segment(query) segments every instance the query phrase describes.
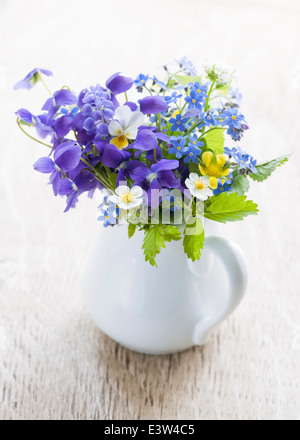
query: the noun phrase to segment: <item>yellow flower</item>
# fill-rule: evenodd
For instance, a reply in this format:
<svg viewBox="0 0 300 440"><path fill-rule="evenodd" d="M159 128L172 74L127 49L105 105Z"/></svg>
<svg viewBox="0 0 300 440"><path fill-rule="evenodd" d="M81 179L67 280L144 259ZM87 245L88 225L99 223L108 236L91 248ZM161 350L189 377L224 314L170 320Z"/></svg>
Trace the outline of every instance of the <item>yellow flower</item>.
<svg viewBox="0 0 300 440"><path fill-rule="evenodd" d="M171 115L170 118L176 118L177 115L181 113L180 112L177 108Z"/></svg>
<svg viewBox="0 0 300 440"><path fill-rule="evenodd" d="M132 112L128 106L124 105L118 107L115 112L115 120L111 121L108 127L109 133L112 137L110 143L116 146L120 150L128 146L128 139L135 139L138 131L138 127L142 125L144 118L143 112L136 111Z"/></svg>
<svg viewBox="0 0 300 440"><path fill-rule="evenodd" d="M210 185L211 189L216 189L218 185L218 179L228 175L230 170L226 165L226 158L224 154L215 154L210 151L205 151L202 156L202 162L199 167L201 174L209 177Z"/></svg>

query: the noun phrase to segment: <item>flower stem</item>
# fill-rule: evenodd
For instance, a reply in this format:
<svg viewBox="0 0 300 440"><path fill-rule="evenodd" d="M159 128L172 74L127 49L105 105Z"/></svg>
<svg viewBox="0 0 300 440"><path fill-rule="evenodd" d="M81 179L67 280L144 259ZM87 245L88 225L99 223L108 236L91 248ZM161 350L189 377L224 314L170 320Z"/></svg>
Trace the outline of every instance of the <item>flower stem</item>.
<svg viewBox="0 0 300 440"><path fill-rule="evenodd" d="M100 174L97 169L88 162L88 161L81 157L81 161L85 164L93 171L96 178L108 189L113 192L114 192L114 189L108 179L101 175Z"/></svg>
<svg viewBox="0 0 300 440"><path fill-rule="evenodd" d="M225 128L223 127L215 127L213 128L212 128L203 133L199 138L200 139L206 135L208 133L215 130L225 130Z"/></svg>
<svg viewBox="0 0 300 440"><path fill-rule="evenodd" d="M129 101L128 97L127 92L125 92L125 97L127 103Z"/></svg>
<svg viewBox="0 0 300 440"><path fill-rule="evenodd" d="M148 91L150 95L153 95L152 91L147 87L144 85L144 88Z"/></svg>
<svg viewBox="0 0 300 440"><path fill-rule="evenodd" d="M17 123L22 132L30 138L35 141L47 147L52 149L54 147L41 141L35 138L25 131L22 127L20 123L21 118L17 118Z"/></svg>
<svg viewBox="0 0 300 440"><path fill-rule="evenodd" d="M114 188L112 186L111 182L106 178L98 173L97 169L90 164L85 159L81 157L81 161L86 164L89 168L89 169L93 171L96 178L98 180L107 188L113 192L114 192ZM54 147L41 141L35 138L26 132L23 128L20 123L20 118L17 118L17 123L22 132L31 139L51 149Z"/></svg>
<svg viewBox="0 0 300 440"><path fill-rule="evenodd" d="M190 129L186 134L186 136L190 134L193 130L199 126L203 121L201 120L200 122L196 122Z"/></svg>
<svg viewBox="0 0 300 440"><path fill-rule="evenodd" d="M208 95L207 97L205 106L204 111L206 112L208 109L210 96L213 90L213 88L215 84L216 81L213 81L209 90Z"/></svg>
<svg viewBox="0 0 300 440"><path fill-rule="evenodd" d="M52 96L53 96L52 92L50 90L44 80L42 76L38 70L37 74L39 78L47 90L50 94Z"/></svg>
<svg viewBox="0 0 300 440"><path fill-rule="evenodd" d="M185 103L180 111L180 115L182 113L187 104L187 102L185 102Z"/></svg>

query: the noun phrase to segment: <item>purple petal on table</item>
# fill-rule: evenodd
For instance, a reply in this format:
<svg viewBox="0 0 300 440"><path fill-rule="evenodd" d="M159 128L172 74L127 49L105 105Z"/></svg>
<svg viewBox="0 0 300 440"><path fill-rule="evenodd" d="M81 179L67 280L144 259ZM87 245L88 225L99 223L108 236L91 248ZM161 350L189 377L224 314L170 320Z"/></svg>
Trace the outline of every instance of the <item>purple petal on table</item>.
<svg viewBox="0 0 300 440"><path fill-rule="evenodd" d="M123 161L123 157L122 153L117 147L112 144L106 144L106 145L103 152L102 159L103 164L109 167L110 168L117 168Z"/></svg>
<svg viewBox="0 0 300 440"><path fill-rule="evenodd" d="M145 114L155 114L160 113L167 110L168 106L164 100L163 97L159 96L149 96L142 98L140 102L140 111Z"/></svg>
<svg viewBox="0 0 300 440"><path fill-rule="evenodd" d="M151 166L151 170L156 173L162 170L171 170L179 167L179 161L177 160L173 160L163 159L158 162L159 163L154 164Z"/></svg>
<svg viewBox="0 0 300 440"><path fill-rule="evenodd" d="M110 77L106 82L106 87L111 90L114 95L115 95L128 91L132 86L134 82L131 78L120 75L120 71Z"/></svg>
<svg viewBox="0 0 300 440"><path fill-rule="evenodd" d="M148 151L158 147L158 142L155 134L150 130L144 129L145 130L140 130L137 135L136 140L134 143L129 145L130 148L134 148L139 150Z"/></svg>
<svg viewBox="0 0 300 440"><path fill-rule="evenodd" d="M70 90L66 89L62 89L58 91L57 90L54 94L54 97L56 105L68 105L77 104L78 99L77 98Z"/></svg>
<svg viewBox="0 0 300 440"><path fill-rule="evenodd" d="M15 113L21 120L27 123L31 124L34 120L34 115L27 110L22 108L23 109L20 109L16 112Z"/></svg>
<svg viewBox="0 0 300 440"><path fill-rule="evenodd" d="M77 166L80 161L82 151L80 145L71 141L62 143L55 151L54 154L54 161L63 171L67 172L73 169Z"/></svg>
<svg viewBox="0 0 300 440"><path fill-rule="evenodd" d="M73 121L71 117L67 116L62 116L54 121L53 123L53 127L58 137L62 137L66 136L69 132L73 123Z"/></svg>
<svg viewBox="0 0 300 440"><path fill-rule="evenodd" d="M35 162L33 166L36 171L43 173L52 173L55 169L55 165L52 159L48 157L42 157Z"/></svg>

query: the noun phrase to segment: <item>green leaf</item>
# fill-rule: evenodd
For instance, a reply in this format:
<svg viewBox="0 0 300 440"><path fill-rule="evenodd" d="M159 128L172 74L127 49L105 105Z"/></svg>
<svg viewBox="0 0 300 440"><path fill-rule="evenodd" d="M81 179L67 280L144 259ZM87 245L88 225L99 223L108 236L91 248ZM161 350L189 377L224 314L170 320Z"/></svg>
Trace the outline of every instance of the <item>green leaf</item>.
<svg viewBox="0 0 300 440"><path fill-rule="evenodd" d="M209 201L206 205L206 210L204 216L209 219L224 223L228 221L236 221L243 220L244 217L250 215L258 213L257 204L250 200L246 200L246 196L239 195L235 192L231 192L229 193L222 193L209 199Z"/></svg>
<svg viewBox="0 0 300 440"><path fill-rule="evenodd" d="M235 177L237 178L234 178L232 186L232 191L237 193L240 195L242 195L248 191L250 187L250 184L246 175L240 174L239 174Z"/></svg>
<svg viewBox="0 0 300 440"><path fill-rule="evenodd" d="M193 218L194 221L190 224L187 224L184 231L184 237L183 241L184 251L187 255L192 261L199 260L201 256L201 251L203 248L205 237L204 230L202 222L200 218Z"/></svg>
<svg viewBox="0 0 300 440"><path fill-rule="evenodd" d="M201 140L205 140L206 146L212 150L217 154L221 154L224 153L224 133L225 129L217 128L210 131L208 131L205 135L205 132Z"/></svg>
<svg viewBox="0 0 300 440"><path fill-rule="evenodd" d="M191 173L195 173L199 175L199 163L195 163L191 161L189 164L189 172Z"/></svg>
<svg viewBox="0 0 300 440"><path fill-rule="evenodd" d="M198 81L201 85L202 79L200 76L188 76L190 75L184 76L178 75L174 75L174 76L179 84L182 85L186 86L190 83L194 83Z"/></svg>
<svg viewBox="0 0 300 440"><path fill-rule="evenodd" d="M164 234L165 240L166 242L177 241L181 239L181 233L177 226L170 225L164 225Z"/></svg>
<svg viewBox="0 0 300 440"><path fill-rule="evenodd" d="M181 236L179 229L175 226L169 225L150 225L145 231L145 235L142 248L143 248L146 261L149 261L152 266L157 266L156 260L156 256L160 253L161 249L166 247L166 242L168 242L180 240Z"/></svg>
<svg viewBox="0 0 300 440"><path fill-rule="evenodd" d="M267 179L272 173L275 169L283 164L288 161L290 156L282 156L280 157L260 165L256 165L257 173L252 173L248 175L255 181L261 182Z"/></svg>
<svg viewBox="0 0 300 440"><path fill-rule="evenodd" d="M228 82L230 83L220 83L216 85L216 88L220 94L225 95L223 96L227 95L230 89L231 83L232 81Z"/></svg>
<svg viewBox="0 0 300 440"><path fill-rule="evenodd" d="M166 85L168 89L172 89L176 83L176 79L175 81L174 79L170 77L168 80L167 84Z"/></svg>
<svg viewBox="0 0 300 440"><path fill-rule="evenodd" d="M128 226L128 237L131 238L135 233L137 226L136 224L129 223Z"/></svg>
<svg viewBox="0 0 300 440"><path fill-rule="evenodd" d="M107 175L108 175L109 180L111 183L114 189L116 186L116 184L117 174L111 171L110 168L106 167L105 167Z"/></svg>

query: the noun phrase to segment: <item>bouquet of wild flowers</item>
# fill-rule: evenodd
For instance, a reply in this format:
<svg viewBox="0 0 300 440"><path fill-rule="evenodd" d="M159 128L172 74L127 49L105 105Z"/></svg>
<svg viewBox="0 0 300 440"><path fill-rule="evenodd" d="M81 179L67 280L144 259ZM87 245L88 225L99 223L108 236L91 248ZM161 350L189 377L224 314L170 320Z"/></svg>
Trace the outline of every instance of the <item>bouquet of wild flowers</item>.
<svg viewBox="0 0 300 440"><path fill-rule="evenodd" d="M106 194L100 208L99 220L107 227L127 223L130 238L137 229L145 231L143 247L146 260L155 265L155 257L169 241L180 239L183 232L183 250L193 261L200 258L205 238L202 217L221 222L241 220L246 216L257 212L257 205L243 195L249 190L249 178L260 182L266 179L276 167L288 160L286 156L261 164L238 146L224 147L225 134L235 141L240 141L248 125L239 108L241 94L232 88L232 75L216 66L204 68L202 75L198 75L192 63L184 58L177 63L176 69L164 65L164 80L141 74L134 80L116 73L107 80L105 86L97 85L81 91L78 95L65 86L52 94L44 82L44 77L52 73L43 69L35 69L14 86L29 88L38 81L42 81L51 95L43 105L41 114L36 116L24 109L17 111L19 127L32 138L49 148L49 155L40 158L34 165L35 170L49 175L54 194L66 197L66 211L76 206L79 196L86 191L91 198L96 189L105 190ZM29 127L34 127L41 139L49 138L49 143L34 138L25 131ZM129 90L137 97L136 101L129 99Z"/></svg>

